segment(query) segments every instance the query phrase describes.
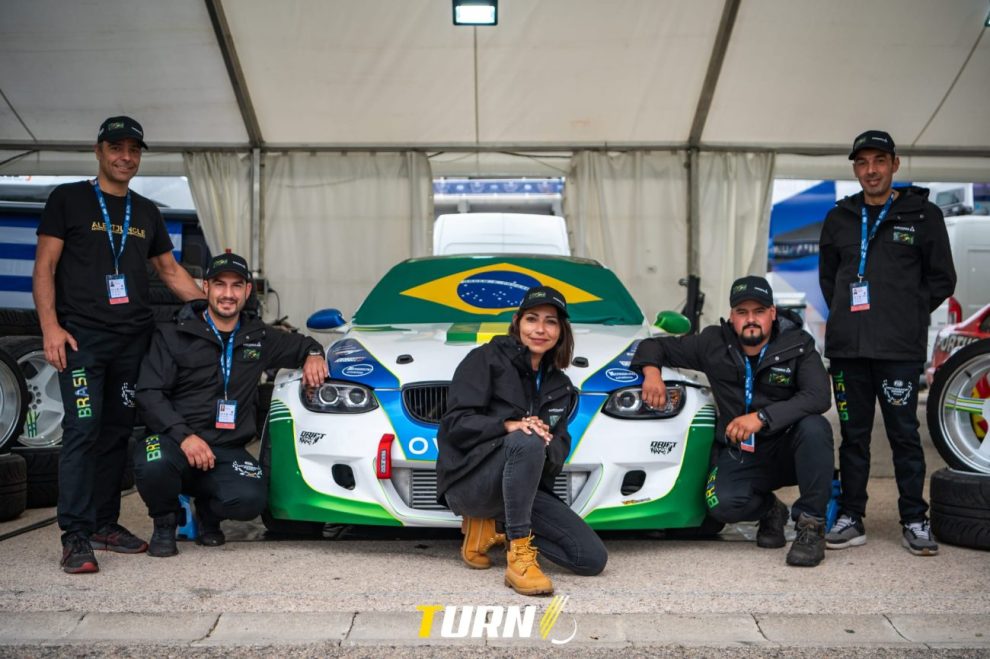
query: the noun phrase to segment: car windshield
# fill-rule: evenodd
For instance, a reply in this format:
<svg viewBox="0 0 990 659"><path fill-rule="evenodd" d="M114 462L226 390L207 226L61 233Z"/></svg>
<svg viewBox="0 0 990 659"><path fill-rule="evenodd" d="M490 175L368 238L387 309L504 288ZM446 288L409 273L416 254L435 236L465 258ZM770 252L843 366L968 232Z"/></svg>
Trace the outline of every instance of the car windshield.
<svg viewBox="0 0 990 659"><path fill-rule="evenodd" d="M618 325L637 325L643 322L642 313L628 292L612 272L595 261L568 257L517 256L494 255L490 256L458 256L411 259L394 266L378 283L356 312L353 321L355 325L413 324L418 323L509 322L525 293L531 286L546 285L558 289L567 300L571 323Z"/></svg>

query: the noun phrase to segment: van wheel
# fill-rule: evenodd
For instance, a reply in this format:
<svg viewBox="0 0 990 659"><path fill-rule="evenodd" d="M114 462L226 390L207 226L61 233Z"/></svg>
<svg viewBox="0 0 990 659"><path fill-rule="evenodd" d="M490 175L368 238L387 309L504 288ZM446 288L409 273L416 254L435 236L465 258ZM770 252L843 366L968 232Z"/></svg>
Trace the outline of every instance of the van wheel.
<svg viewBox="0 0 990 659"><path fill-rule="evenodd" d="M949 466L958 470L990 474L990 452L986 448L990 410L990 338L970 344L953 354L937 371L928 398L926 412L932 439L939 453Z"/></svg>
<svg viewBox="0 0 990 659"><path fill-rule="evenodd" d="M933 473L930 480L931 516L931 525L937 540L956 545L979 549L990 549L990 475L963 472L950 469L942 469Z"/></svg>
<svg viewBox="0 0 990 659"><path fill-rule="evenodd" d="M0 337L0 347L10 354L16 361L25 380L28 394L27 401L28 408L23 428L17 440L20 445L31 447L47 447L60 445L62 437L62 423L64 414L57 370L47 362L44 353L43 342L40 337Z"/></svg>
<svg viewBox="0 0 990 659"><path fill-rule="evenodd" d="M25 461L21 456L14 454L0 454L0 522L13 519L22 514L26 507L27 497L27 473Z"/></svg>

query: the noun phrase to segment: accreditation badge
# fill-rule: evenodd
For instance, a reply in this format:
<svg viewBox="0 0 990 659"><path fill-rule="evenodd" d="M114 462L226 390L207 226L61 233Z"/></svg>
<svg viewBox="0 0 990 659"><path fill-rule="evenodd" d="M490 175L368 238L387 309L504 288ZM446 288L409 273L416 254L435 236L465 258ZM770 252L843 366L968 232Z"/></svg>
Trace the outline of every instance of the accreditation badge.
<svg viewBox="0 0 990 659"><path fill-rule="evenodd" d="M870 306L869 289L869 284L865 281L850 283L850 298L851 302L850 311L856 312L869 310Z"/></svg>
<svg viewBox="0 0 990 659"><path fill-rule="evenodd" d="M218 400L215 427L219 429L235 429L237 402L234 400L222 400Z"/></svg>
<svg viewBox="0 0 990 659"><path fill-rule="evenodd" d="M107 275L106 277L109 300L110 305L125 304L129 302L126 285L125 276L121 274L115 275Z"/></svg>
<svg viewBox="0 0 990 659"><path fill-rule="evenodd" d="M742 441L739 445L740 450L751 453L755 452L755 434L752 434L746 439Z"/></svg>

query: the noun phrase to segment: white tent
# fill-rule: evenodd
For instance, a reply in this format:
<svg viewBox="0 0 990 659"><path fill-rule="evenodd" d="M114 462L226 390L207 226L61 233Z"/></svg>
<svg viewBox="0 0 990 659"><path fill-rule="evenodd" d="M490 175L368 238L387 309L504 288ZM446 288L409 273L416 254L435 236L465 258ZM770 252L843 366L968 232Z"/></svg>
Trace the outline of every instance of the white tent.
<svg viewBox="0 0 990 659"><path fill-rule="evenodd" d="M884 128L895 136L903 162L901 175L918 180L989 180L990 174L990 39L987 35L988 0L500 0L497 28L454 27L448 0L0 0L0 173L58 173L77 170L103 117L127 113L142 121L152 148L141 173L183 173L208 156L212 182L199 184L198 202L219 186L235 198L199 209L216 240L245 249L272 274L275 256L261 239L286 222L287 207L271 207L272 185L284 191L307 182L272 182L259 166L291 173L274 163L319 156L328 163L345 152L402 157L373 171L417 179L392 218L408 215L409 232L369 268L427 245L429 227L417 219L429 209L429 171L448 174L536 174L559 169L580 180L576 165L629 152L676 155L690 174L668 178L679 190L656 191L675 214L669 228L691 237L679 249L687 255L647 277L628 272L647 308L668 302L647 290L673 274L703 270L706 228L739 216L743 235L760 224L767 177L848 177L847 150L853 136L866 128ZM749 245L720 268L731 274L760 261ZM589 239L577 252L603 257L605 247ZM672 173L671 163L657 161L647 169ZM593 223L577 230L587 237L602 229ZM309 228L292 240L319 241ZM739 206L739 184L752 199ZM575 193L570 208L589 205ZM249 207L255 221L241 217Z"/></svg>

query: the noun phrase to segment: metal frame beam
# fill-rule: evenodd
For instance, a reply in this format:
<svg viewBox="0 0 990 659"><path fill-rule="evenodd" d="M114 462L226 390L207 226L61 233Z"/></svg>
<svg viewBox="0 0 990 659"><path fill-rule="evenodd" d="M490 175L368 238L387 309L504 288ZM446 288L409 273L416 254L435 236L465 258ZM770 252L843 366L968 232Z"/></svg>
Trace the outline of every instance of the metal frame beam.
<svg viewBox="0 0 990 659"><path fill-rule="evenodd" d="M251 147L260 147L263 143L261 129L251 100L249 90L237 54L236 49L222 5L222 0L205 0L206 6L228 74L238 105Z"/></svg>

